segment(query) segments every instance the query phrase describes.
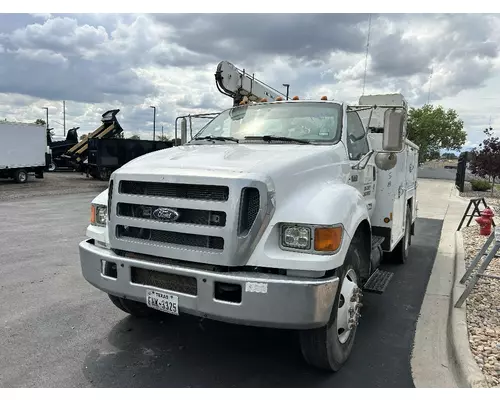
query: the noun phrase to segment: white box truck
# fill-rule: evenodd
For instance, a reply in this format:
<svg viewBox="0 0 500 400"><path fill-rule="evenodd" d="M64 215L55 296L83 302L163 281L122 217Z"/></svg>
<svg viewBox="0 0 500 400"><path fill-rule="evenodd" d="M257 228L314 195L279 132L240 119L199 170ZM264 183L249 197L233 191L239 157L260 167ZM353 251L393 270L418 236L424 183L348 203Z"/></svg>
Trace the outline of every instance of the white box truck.
<svg viewBox="0 0 500 400"><path fill-rule="evenodd" d="M175 316L184 313L238 324L299 330L303 357L310 365L331 371L339 371L351 352L360 316L363 290L382 292L392 274L379 268L384 253L392 254L401 264L406 261L416 218L416 179L418 147L406 139L406 103L400 94L383 97L366 96L354 107L341 101L319 100L284 100L278 97L274 101L236 106L222 112L205 126L192 140L181 146L155 152L135 159L112 173L108 188L91 202L87 239L79 244L82 274L87 281L107 294L115 306L135 316L146 316L159 311ZM374 123L363 124L360 115L367 112L375 116Z"/></svg>
<svg viewBox="0 0 500 400"><path fill-rule="evenodd" d="M47 144L47 136L45 127L34 123L27 123L0 121L0 178L11 178L20 183L26 183L30 173L34 173L36 178L43 178L43 173L46 166L46 156L50 151Z"/></svg>

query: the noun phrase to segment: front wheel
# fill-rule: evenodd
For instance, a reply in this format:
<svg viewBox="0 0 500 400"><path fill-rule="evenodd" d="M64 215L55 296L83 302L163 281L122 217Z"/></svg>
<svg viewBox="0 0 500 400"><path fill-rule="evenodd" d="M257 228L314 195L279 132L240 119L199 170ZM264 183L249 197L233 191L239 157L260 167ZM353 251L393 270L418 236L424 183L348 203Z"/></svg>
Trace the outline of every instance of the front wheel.
<svg viewBox="0 0 500 400"><path fill-rule="evenodd" d="M325 327L309 330L300 331L300 343L303 356L307 363L317 368L335 372L341 369L351 353L360 315L362 292L360 280L360 274L363 264L369 262L361 241L362 237L358 234L354 239L348 251L344 265L338 269L339 284L332 309L329 321Z"/></svg>
<svg viewBox="0 0 500 400"><path fill-rule="evenodd" d="M17 183L26 183L28 180L28 172L24 169L19 169L15 171L14 178Z"/></svg>

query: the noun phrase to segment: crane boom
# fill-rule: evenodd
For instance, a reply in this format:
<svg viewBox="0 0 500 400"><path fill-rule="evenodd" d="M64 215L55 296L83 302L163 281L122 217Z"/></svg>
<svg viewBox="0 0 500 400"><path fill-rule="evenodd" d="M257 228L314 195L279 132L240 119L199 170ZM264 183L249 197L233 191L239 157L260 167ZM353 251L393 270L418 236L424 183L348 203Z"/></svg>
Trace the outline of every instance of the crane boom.
<svg viewBox="0 0 500 400"><path fill-rule="evenodd" d="M249 101L258 101L264 98L275 100L279 96L286 97L284 94L255 78L254 74L250 75L243 70L239 69L231 63L227 61L222 61L218 64L215 76L216 86L220 92L234 99L234 105L238 105L246 95Z"/></svg>

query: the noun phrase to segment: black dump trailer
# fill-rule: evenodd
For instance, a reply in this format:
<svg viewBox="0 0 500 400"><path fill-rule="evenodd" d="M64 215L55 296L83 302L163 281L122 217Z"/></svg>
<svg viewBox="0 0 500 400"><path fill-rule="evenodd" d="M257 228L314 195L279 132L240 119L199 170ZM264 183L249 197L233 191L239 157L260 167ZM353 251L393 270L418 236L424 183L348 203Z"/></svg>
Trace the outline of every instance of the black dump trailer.
<svg viewBox="0 0 500 400"><path fill-rule="evenodd" d="M158 141L130 139L104 138L99 139L95 138L88 141L88 148L87 173L97 179L108 180L112 172L134 159L142 155L167 148L173 147L173 141Z"/></svg>
<svg viewBox="0 0 500 400"><path fill-rule="evenodd" d="M65 168L73 169L74 167L67 158L62 157L63 153L64 154L78 142L78 132L79 127L75 127L68 130L65 140L57 141L52 141L50 132L47 132L47 136L48 144L51 150L51 159L48 163L48 171L55 171L56 169Z"/></svg>
<svg viewBox="0 0 500 400"><path fill-rule="evenodd" d="M85 136L85 137L68 149L61 156L62 159L66 159L69 165L71 165L78 171L85 171L88 167L88 155L89 147L88 145L89 139L99 139L118 138L122 134L123 130L116 117L116 114L121 110L117 109L113 109L102 114L101 125L93 132Z"/></svg>

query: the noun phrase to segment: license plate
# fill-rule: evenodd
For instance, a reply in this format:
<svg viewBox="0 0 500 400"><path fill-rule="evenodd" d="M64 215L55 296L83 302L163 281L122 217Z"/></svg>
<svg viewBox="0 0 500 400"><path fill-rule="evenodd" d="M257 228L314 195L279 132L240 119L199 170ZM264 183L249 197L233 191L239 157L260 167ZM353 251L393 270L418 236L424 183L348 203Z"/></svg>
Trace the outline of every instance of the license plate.
<svg viewBox="0 0 500 400"><path fill-rule="evenodd" d="M146 297L146 303L148 307L167 313L175 315L179 315L178 304L178 296L173 295L158 291L154 290L147 290Z"/></svg>

